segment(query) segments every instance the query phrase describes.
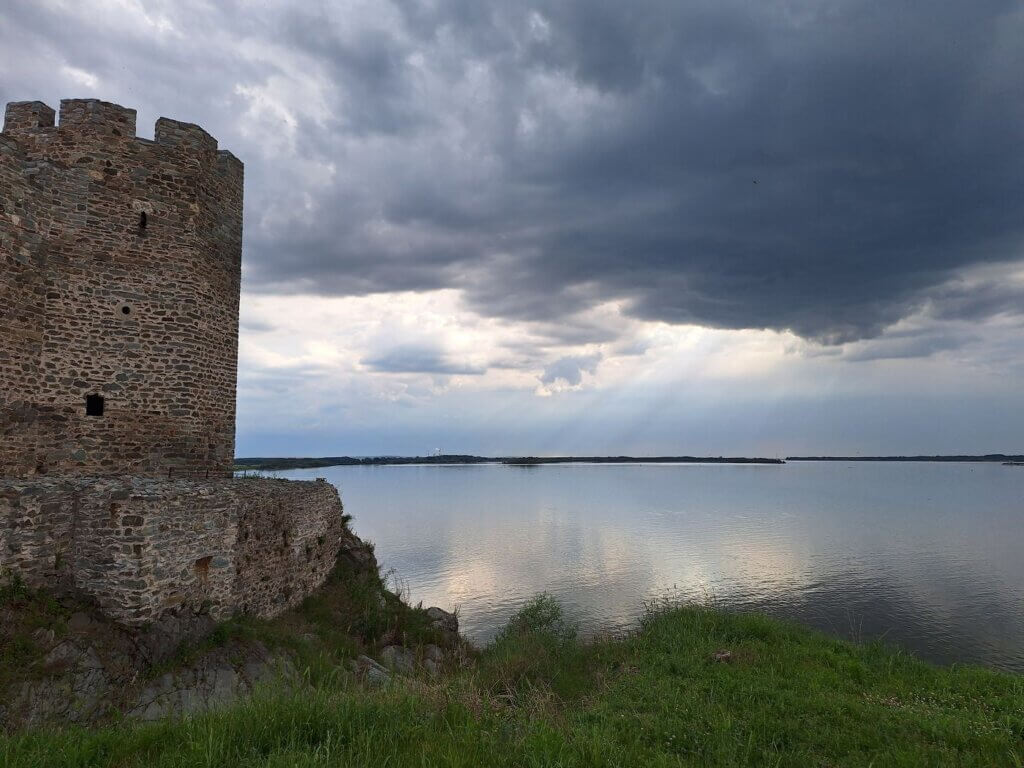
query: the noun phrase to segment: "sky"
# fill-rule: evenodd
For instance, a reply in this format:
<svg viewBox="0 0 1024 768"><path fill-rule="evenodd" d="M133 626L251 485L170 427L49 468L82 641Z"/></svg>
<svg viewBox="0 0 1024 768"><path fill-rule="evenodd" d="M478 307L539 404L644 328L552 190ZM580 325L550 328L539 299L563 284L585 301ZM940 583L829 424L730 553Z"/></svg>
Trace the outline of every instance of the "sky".
<svg viewBox="0 0 1024 768"><path fill-rule="evenodd" d="M484 455L623 454L763 455L1024 452L1024 6L1017 0L637 0L258 2L179 0L6 0L0 8L0 101L98 98L138 109L139 136L150 137L157 116L199 123L245 163L246 189L236 454L270 456L472 453Z"/></svg>

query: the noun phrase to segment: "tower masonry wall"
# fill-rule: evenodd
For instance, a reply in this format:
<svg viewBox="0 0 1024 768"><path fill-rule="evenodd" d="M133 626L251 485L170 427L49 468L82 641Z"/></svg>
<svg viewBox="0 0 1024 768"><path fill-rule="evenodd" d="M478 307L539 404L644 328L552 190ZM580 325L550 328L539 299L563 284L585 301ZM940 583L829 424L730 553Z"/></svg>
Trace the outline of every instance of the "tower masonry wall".
<svg viewBox="0 0 1024 768"><path fill-rule="evenodd" d="M242 219L243 165L197 125L160 118L152 142L135 137L135 110L95 100L62 100L58 124L53 110L37 101L8 104L0 144L0 476L136 474L165 477L177 470L229 470L233 459Z"/></svg>
<svg viewBox="0 0 1024 768"><path fill-rule="evenodd" d="M336 489L328 483L261 479L219 480L66 477L0 482L0 551L6 555L7 565L33 587L62 585L94 598L105 614L129 626L152 622L169 611L207 612L218 621L240 613L268 618L294 606L325 581L335 561L344 531L341 502Z"/></svg>

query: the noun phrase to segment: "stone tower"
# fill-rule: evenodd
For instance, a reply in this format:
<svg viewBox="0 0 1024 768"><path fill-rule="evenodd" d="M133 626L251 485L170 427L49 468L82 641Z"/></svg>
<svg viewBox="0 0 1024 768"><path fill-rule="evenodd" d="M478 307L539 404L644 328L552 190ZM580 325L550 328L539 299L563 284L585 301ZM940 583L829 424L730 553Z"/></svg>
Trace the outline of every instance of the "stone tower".
<svg viewBox="0 0 1024 768"><path fill-rule="evenodd" d="M0 140L0 476L67 475L167 475L229 471L233 462L242 222L243 164L198 126L163 118L157 120L154 142L135 137L136 111L98 100L63 100L57 125L54 110L40 102L9 103Z"/></svg>
<svg viewBox="0 0 1024 768"><path fill-rule="evenodd" d="M243 165L198 126L160 118L153 142L135 137L135 110L96 100L62 100L58 125L53 110L41 102L8 103L0 143L0 583L14 575L33 586L84 593L111 618L130 626L146 625L168 614L203 614L219 619L239 613L270 617L298 603L328 577L345 533L338 490L326 483L232 477L242 221Z"/></svg>

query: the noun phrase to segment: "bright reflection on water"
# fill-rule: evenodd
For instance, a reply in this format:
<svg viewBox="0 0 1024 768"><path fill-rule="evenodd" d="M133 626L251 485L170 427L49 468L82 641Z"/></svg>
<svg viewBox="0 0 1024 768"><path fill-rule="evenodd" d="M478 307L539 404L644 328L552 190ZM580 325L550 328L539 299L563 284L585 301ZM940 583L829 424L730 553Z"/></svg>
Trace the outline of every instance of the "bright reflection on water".
<svg viewBox="0 0 1024 768"><path fill-rule="evenodd" d="M986 464L791 463L783 466L697 465L400 466L327 468L280 473L293 479L323 476L338 486L357 533L375 543L382 566L395 569L416 601L460 609L461 627L473 640L485 642L524 601L544 590L556 596L585 631L628 628L643 610L643 602L665 596L781 615L849 637L883 638L939 662L968 661L1024 672L1024 469Z"/></svg>

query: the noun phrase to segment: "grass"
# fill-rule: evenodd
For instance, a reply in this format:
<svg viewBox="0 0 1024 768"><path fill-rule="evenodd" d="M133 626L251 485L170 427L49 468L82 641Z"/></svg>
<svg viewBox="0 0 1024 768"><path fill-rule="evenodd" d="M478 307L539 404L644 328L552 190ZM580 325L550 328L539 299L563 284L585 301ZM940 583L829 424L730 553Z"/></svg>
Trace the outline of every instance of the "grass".
<svg viewBox="0 0 1024 768"><path fill-rule="evenodd" d="M936 667L878 645L853 645L794 625L758 616L733 615L700 608L664 608L651 612L633 635L581 643L552 599L542 596L521 611L472 665L438 681L409 678L377 691L363 690L343 674L321 675L299 691L270 690L223 712L141 726L123 724L95 730L34 731L0 739L0 764L7 766L232 767L241 766L821 766L1021 766L1024 755L1024 678L973 667ZM333 612L337 607L315 604L307 610ZM714 661L714 654L728 650L729 662Z"/></svg>
<svg viewBox="0 0 1024 768"><path fill-rule="evenodd" d="M71 604L59 602L46 592L29 588L18 574L0 573L0 691L7 690L26 677L30 668L44 655L38 632L52 632L55 639L63 637L67 631L67 620L75 606Z"/></svg>

